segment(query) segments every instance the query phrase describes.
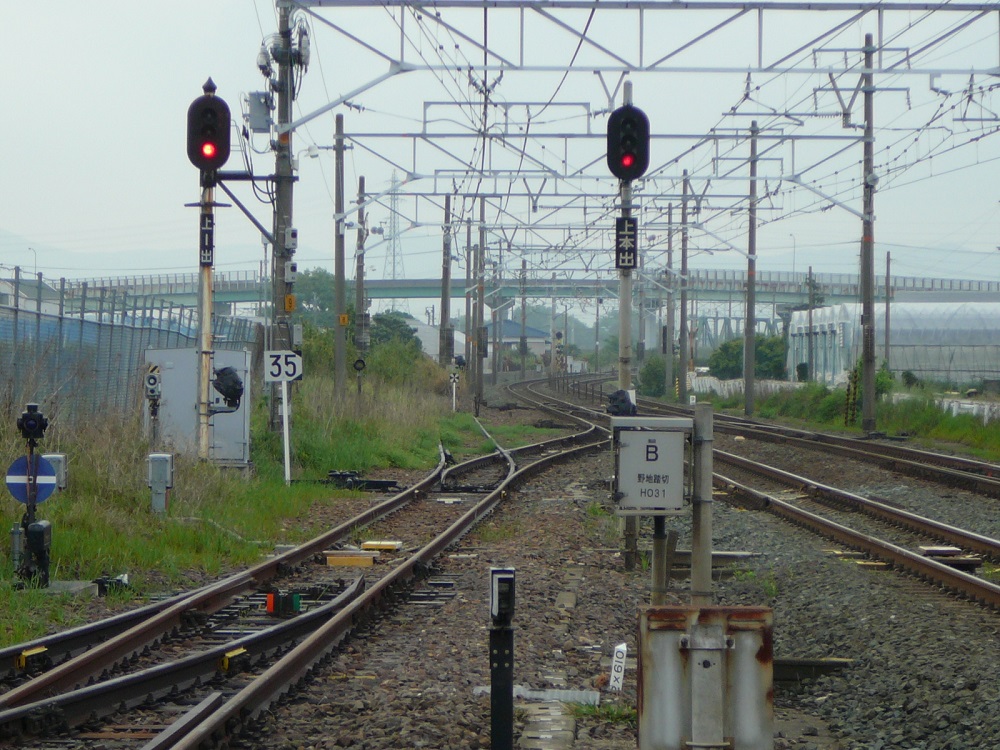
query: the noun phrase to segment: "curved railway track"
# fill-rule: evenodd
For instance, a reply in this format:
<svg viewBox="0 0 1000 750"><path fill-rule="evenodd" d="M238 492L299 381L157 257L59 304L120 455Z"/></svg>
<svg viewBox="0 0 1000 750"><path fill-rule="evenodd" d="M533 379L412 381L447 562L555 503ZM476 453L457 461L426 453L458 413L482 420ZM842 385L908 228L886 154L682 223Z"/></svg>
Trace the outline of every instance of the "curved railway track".
<svg viewBox="0 0 1000 750"><path fill-rule="evenodd" d="M526 479L562 461L606 445L607 439L593 424L571 416L572 434L511 450L502 450L446 468L444 454L438 466L417 484L351 518L313 540L212 585L107 620L3 650L0 655L16 666L6 675L11 689L0 695L0 734L9 739L66 731L111 715L120 723L129 710L143 708L137 728L169 724L143 748L218 746L225 738L253 728L256 718L293 686L372 613L400 598L416 580L427 576L437 556L476 525ZM349 582L338 581L336 591L301 614L277 621L261 616L262 591L280 582L283 589L310 579L313 560L350 541L361 529L377 522L405 530L404 550L369 574ZM174 721L150 718L148 709L164 698L173 699L193 689L195 706ZM218 622L224 635L241 615L226 616L227 607L256 621L250 632L205 648L204 641L210 622ZM150 651L172 651L157 664L149 667ZM437 495L461 493L444 504L435 502ZM197 648L181 638L201 638Z"/></svg>

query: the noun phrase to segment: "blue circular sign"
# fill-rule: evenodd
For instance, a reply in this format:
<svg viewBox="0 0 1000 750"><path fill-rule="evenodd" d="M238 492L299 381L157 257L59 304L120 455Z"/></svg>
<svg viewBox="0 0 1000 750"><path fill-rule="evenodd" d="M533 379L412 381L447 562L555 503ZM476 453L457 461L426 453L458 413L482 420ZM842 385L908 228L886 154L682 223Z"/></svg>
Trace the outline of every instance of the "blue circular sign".
<svg viewBox="0 0 1000 750"><path fill-rule="evenodd" d="M21 456L11 464L6 477L6 483L9 490L15 499L23 503L28 504L29 487L28 456ZM35 502L40 503L47 499L56 488L56 471L50 462L38 454L33 454L33 458L36 492Z"/></svg>

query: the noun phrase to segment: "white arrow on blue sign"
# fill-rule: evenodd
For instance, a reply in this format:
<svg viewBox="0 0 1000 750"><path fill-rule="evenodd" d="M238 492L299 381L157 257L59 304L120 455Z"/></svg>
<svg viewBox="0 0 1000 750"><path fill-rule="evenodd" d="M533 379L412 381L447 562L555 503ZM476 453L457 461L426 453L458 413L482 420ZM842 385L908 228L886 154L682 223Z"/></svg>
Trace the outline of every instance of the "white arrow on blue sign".
<svg viewBox="0 0 1000 750"><path fill-rule="evenodd" d="M29 491L28 459L25 455L17 459L11 464L6 477L6 484L13 497L20 502L27 504ZM33 454L36 478L36 492L35 503L41 503L51 495L56 487L56 470L49 461L37 454Z"/></svg>

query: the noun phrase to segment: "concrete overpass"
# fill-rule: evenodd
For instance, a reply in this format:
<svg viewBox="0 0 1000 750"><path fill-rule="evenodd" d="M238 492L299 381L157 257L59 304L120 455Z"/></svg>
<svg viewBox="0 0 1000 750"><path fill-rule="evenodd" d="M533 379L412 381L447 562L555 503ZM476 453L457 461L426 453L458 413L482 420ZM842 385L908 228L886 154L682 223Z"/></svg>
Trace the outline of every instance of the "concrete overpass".
<svg viewBox="0 0 1000 750"><path fill-rule="evenodd" d="M618 280L609 272L601 272L603 277L586 279L527 277L522 284L518 277L498 281L489 277L486 281L487 295L505 300L525 296L530 300L569 299L592 300L596 298L613 299L617 297ZM130 296L164 298L176 304L193 306L197 304L198 274L179 274L97 278L67 282L69 294L79 293L85 284L89 290L108 289L126 293ZM891 282L892 299L913 301L923 298L975 301L1000 301L1000 282L920 277L892 277ZM689 300L721 302L741 305L746 289L746 271L720 270L691 270L687 290ZM808 302L807 274L765 271L756 273L756 297L759 305L780 308ZM224 305L263 303L270 300L270 279L253 272L221 272L214 275L216 304ZM365 295L373 300L400 299L441 299L441 279L365 279ZM814 278L825 304L859 301L860 297L859 277L855 274L815 274ZM648 280L645 286L648 297L666 296L667 283L661 275ZM464 299L465 276L452 279L452 299ZM876 276L876 297L885 300L885 276ZM680 283L675 279L672 290L679 295Z"/></svg>

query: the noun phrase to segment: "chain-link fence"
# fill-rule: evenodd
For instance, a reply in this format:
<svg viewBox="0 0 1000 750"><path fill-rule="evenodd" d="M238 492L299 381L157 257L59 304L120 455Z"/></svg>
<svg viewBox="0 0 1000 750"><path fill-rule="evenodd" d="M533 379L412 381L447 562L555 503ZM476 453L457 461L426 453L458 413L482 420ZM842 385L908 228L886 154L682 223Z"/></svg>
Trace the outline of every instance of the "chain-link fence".
<svg viewBox="0 0 1000 750"><path fill-rule="evenodd" d="M0 414L14 414L30 401L42 404L47 413L58 413L67 422L102 411L126 409L137 404L141 392L143 352L150 348L186 348L196 346L198 318L196 309L173 303L161 297L132 295L120 289L92 288L88 284L70 285L64 278L51 285L39 275L25 278L16 270L12 279L0 280ZM260 345L260 326L245 318L213 315L214 346L218 349L256 350Z"/></svg>

